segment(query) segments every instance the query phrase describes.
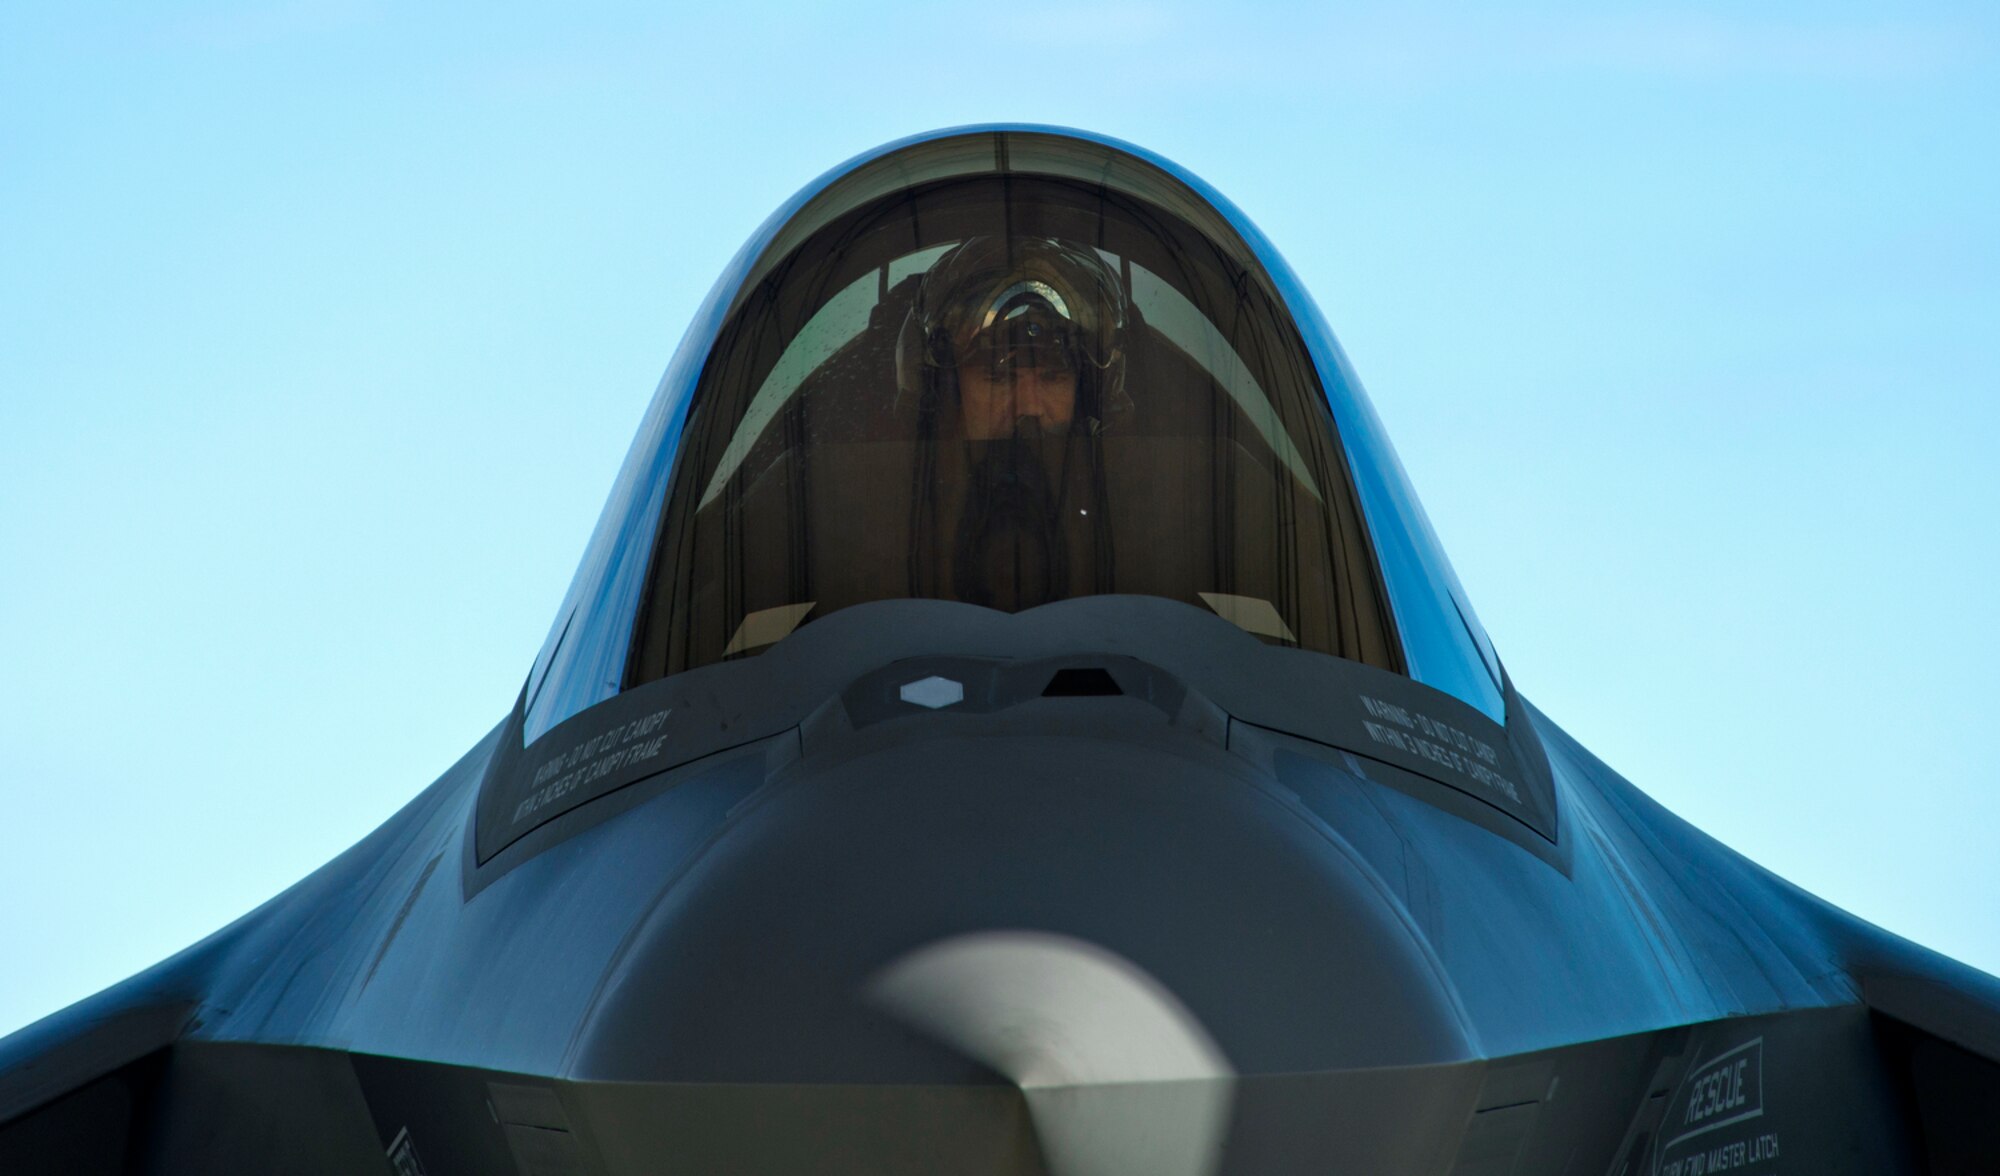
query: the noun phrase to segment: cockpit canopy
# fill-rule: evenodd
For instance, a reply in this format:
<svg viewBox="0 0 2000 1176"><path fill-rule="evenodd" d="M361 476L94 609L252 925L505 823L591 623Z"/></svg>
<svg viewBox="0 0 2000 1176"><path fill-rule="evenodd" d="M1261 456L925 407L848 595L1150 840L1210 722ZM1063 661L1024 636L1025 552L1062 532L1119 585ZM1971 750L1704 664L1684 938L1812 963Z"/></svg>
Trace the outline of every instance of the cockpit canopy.
<svg viewBox="0 0 2000 1176"><path fill-rule="evenodd" d="M635 650L635 682L755 653L802 624L858 603L895 598L947 599L1013 612L1077 596L1121 593L1163 596L1217 611L1262 638L1401 670L1323 394L1296 333L1255 281L1184 223L1104 187L1061 178L992 175L941 181L881 198L822 228L751 292L720 336L693 397Z"/></svg>
<svg viewBox="0 0 2000 1176"><path fill-rule="evenodd" d="M712 294L663 383L528 688L525 739L625 687L760 652L798 628L858 603L911 598L942 599L1012 612L1083 595L1132 594L1170 598L1215 613L1260 639L1412 674L1501 719L1497 666L1331 337L1276 256L1234 210L1187 177L1118 145L1050 131L951 132L886 150L813 185L762 229Z"/></svg>

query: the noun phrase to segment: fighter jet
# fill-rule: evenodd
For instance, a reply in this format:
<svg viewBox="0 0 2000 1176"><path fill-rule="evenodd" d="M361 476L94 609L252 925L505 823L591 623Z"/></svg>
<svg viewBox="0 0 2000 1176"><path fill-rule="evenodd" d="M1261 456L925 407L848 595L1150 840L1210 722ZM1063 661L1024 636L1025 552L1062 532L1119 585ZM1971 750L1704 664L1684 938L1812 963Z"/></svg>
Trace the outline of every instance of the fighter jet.
<svg viewBox="0 0 2000 1176"><path fill-rule="evenodd" d="M1216 190L1157 154L1085 132L1013 125L942 131L883 146L812 181L753 234L703 303L658 388L568 593L510 711L454 766L354 848L204 942L0 1042L0 1172L588 1176L668 1172L1100 1176L1328 1173L1619 1176L2000 1171L2000 981L1869 926L1781 881L1663 810L1520 696L1444 555L1335 337L1272 244Z"/></svg>

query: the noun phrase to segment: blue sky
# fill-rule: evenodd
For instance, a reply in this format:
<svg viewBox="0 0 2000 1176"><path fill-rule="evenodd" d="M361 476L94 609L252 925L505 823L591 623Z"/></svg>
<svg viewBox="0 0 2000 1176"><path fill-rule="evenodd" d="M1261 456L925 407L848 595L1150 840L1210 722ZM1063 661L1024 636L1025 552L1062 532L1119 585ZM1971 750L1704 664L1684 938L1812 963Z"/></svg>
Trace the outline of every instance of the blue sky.
<svg viewBox="0 0 2000 1176"><path fill-rule="evenodd" d="M621 4L432 6L309 0L296 3L12 6L0 20L0 736L2 1033L119 979L244 913L377 825L496 722L518 690L653 385L701 296L747 233L796 188L857 151L921 129L1001 118L1077 125L1142 143L1205 177L1255 218L1312 288L1351 355L1509 669L1527 696L1645 790L1749 856L1860 915L1988 969L2000 971L2000 774L1993 751L2000 637L1989 586L2000 563L2000 11L1985 5L1759 4L1290 5L1088 4L665 7Z"/></svg>

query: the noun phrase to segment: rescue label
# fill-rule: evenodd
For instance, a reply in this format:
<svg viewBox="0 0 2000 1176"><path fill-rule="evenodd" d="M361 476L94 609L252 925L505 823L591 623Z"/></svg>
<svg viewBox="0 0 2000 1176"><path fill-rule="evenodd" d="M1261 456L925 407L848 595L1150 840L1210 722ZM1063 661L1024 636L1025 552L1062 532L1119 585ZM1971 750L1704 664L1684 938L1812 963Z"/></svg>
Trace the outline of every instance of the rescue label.
<svg viewBox="0 0 2000 1176"><path fill-rule="evenodd" d="M417 1154L414 1142L411 1138L407 1127L402 1127L386 1151L393 1172L398 1176L427 1176L426 1170Z"/></svg>
<svg viewBox="0 0 2000 1176"><path fill-rule="evenodd" d="M1685 1078L1659 1129L1664 1140L1655 1169L1659 1176L1702 1176L1722 1172L1773 1171L1780 1152L1778 1135L1764 1129L1763 1039L1759 1037L1733 1048L1698 1066Z"/></svg>

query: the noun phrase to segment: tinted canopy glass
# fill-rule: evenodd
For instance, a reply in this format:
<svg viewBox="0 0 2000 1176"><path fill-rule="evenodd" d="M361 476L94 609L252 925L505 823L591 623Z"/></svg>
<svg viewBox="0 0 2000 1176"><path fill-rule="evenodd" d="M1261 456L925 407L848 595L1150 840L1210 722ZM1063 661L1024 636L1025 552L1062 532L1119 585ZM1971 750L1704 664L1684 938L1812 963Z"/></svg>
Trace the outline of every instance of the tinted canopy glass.
<svg viewBox="0 0 2000 1176"><path fill-rule="evenodd" d="M862 204L799 241L738 295L696 384L674 466L629 667L630 684L758 652L798 628L858 603L920 596L1015 612L1075 596L1121 593L1167 597L1214 612L1260 638L1400 670L1403 666L1326 398L1297 329L1245 257L1159 205L1073 177L1012 174L936 180Z"/></svg>

